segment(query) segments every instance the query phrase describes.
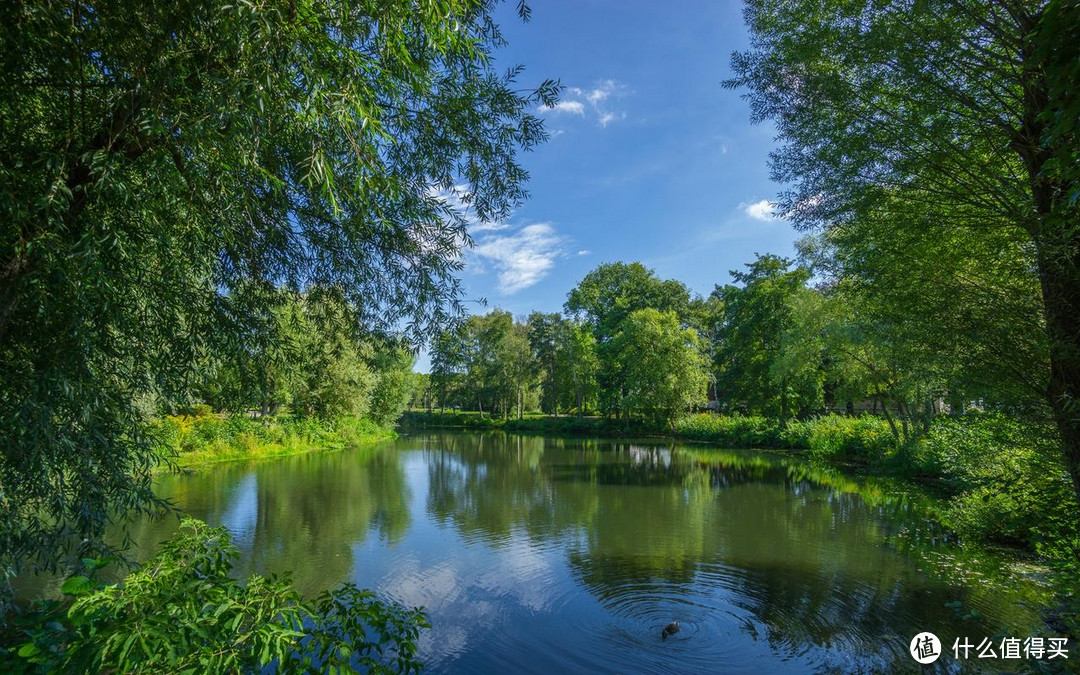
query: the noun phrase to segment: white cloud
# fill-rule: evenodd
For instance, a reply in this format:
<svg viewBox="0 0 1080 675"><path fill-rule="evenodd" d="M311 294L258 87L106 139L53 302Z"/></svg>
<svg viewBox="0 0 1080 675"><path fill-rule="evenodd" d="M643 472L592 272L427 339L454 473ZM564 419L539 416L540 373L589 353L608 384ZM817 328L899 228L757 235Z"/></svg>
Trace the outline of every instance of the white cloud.
<svg viewBox="0 0 1080 675"><path fill-rule="evenodd" d="M613 95L621 93L626 87L611 79L607 79L598 82L596 87L585 94L586 99L595 107Z"/></svg>
<svg viewBox="0 0 1080 675"><path fill-rule="evenodd" d="M767 200L763 200L750 204L741 204L745 213L752 218L762 221L770 221L778 219L774 212L775 204Z"/></svg>
<svg viewBox="0 0 1080 675"><path fill-rule="evenodd" d="M583 250L578 250L576 254L578 256L586 256L592 254L591 250L585 249L581 249Z"/></svg>
<svg viewBox="0 0 1080 675"><path fill-rule="evenodd" d="M539 109L540 112L563 113L572 114L580 116L585 116L585 107L582 102L573 100L562 100L551 107L543 106Z"/></svg>
<svg viewBox="0 0 1080 675"><path fill-rule="evenodd" d="M612 79L605 79L597 82L592 89L583 89L579 87L568 87L565 91L565 98L552 107L541 107L538 112L543 113L569 114L594 119L602 128L614 121L626 119L626 113L612 110L609 104L613 99L619 98L626 94L628 87Z"/></svg>
<svg viewBox="0 0 1080 675"><path fill-rule="evenodd" d="M469 228L470 233L497 231L508 229L510 226L506 223L494 221L492 222L487 222L475 221Z"/></svg>
<svg viewBox="0 0 1080 675"><path fill-rule="evenodd" d="M498 272L498 286L501 293L509 295L534 285L546 276L554 265L556 259L563 255L564 238L557 234L549 223L537 223L525 226L513 233L505 235L490 235L478 241L473 251L475 255L492 263Z"/></svg>

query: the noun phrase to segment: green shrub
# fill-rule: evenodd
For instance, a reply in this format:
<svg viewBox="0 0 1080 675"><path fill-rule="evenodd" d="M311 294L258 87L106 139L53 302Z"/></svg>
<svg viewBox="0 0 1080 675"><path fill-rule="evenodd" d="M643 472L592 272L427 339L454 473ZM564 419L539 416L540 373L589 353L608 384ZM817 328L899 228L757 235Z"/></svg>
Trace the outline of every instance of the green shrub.
<svg viewBox="0 0 1080 675"><path fill-rule="evenodd" d="M794 423L783 424L773 419L761 416L720 415L709 413L685 416L675 423L674 430L677 435L689 438L706 441L722 446L736 448L790 448L795 449L807 447L798 428L790 425Z"/></svg>
<svg viewBox="0 0 1080 675"><path fill-rule="evenodd" d="M873 416L847 417L835 415L827 415L800 422L789 423L789 429L796 428L799 435L805 438L806 446L812 456L826 459L855 461L869 463L881 461L887 453L896 448L895 439L885 420Z"/></svg>
<svg viewBox="0 0 1080 675"><path fill-rule="evenodd" d="M743 448L773 448L788 447L783 427L774 420L759 416L732 416L705 413L684 417L676 421L674 428L675 434L688 438L706 441L726 447Z"/></svg>
<svg viewBox="0 0 1080 675"><path fill-rule="evenodd" d="M393 433L369 420L347 417L332 421L292 416L265 417L254 419L245 415L197 417L186 416L168 417L153 424L151 431L156 434L163 452L177 454L180 463L191 463L256 456L280 455L319 449L337 449L381 439Z"/></svg>
<svg viewBox="0 0 1080 675"><path fill-rule="evenodd" d="M936 476L952 495L950 505L945 515L946 524L966 539L1022 545L1051 557L1076 556L1077 526L1075 515L1077 507L1070 480L1059 459L1058 436L1050 424L1028 423L998 414L969 414L958 418L940 417L934 421L930 432L914 449L914 460L923 472Z"/></svg>
<svg viewBox="0 0 1080 675"><path fill-rule="evenodd" d="M425 413L407 412L402 415L400 423L405 426L432 427L461 427L473 429L490 429L501 428L505 420L494 418L489 414L485 414L482 418L478 412L458 411Z"/></svg>
<svg viewBox="0 0 1080 675"><path fill-rule="evenodd" d="M242 582L228 576L238 552L224 528L210 528L198 521L185 519L180 535L163 545L154 558L119 584L98 586L82 575L68 579L62 590L76 599L66 610L57 602L39 604L35 611L16 622L23 639L8 650L13 668L23 672L257 672L272 665L285 672L325 672L339 667L375 673L418 672L421 666L416 656L419 630L428 625L422 611L384 602L348 583L309 602L290 588L287 578L253 576Z"/></svg>

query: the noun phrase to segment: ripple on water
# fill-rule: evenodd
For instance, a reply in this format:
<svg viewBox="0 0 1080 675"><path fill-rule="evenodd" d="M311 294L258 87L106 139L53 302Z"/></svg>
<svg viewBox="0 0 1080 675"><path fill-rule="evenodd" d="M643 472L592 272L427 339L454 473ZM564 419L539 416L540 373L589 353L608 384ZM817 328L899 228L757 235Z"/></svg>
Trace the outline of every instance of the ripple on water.
<svg viewBox="0 0 1080 675"><path fill-rule="evenodd" d="M739 578L740 570L716 565L705 584L711 591L702 594L699 581L689 585L656 579L627 581L606 588L601 599L604 611L593 614L582 624L582 630L597 637L585 646L583 652L575 655L574 661L598 671L671 672L673 667L685 672L709 672L722 663L726 668L753 670L753 657L746 652L747 636L755 637L758 632L748 612L738 605L736 592L741 585ZM680 632L663 639L662 633L665 626L676 619L680 624Z"/></svg>

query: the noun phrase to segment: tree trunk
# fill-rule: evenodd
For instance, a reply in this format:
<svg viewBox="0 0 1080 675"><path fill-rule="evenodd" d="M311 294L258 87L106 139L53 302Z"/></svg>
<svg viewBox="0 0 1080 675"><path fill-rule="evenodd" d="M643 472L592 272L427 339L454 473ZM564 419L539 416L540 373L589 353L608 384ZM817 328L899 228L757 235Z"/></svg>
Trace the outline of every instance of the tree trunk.
<svg viewBox="0 0 1080 675"><path fill-rule="evenodd" d="M885 418L898 445L901 443L901 438L900 433L893 419L888 410L887 403L882 399L882 410ZM876 414L876 411L878 400L882 395L879 387L877 393L874 399L874 408Z"/></svg>
<svg viewBox="0 0 1080 675"><path fill-rule="evenodd" d="M786 421L789 417L788 389L787 384L787 378L782 378L781 385L781 419Z"/></svg>
<svg viewBox="0 0 1080 675"><path fill-rule="evenodd" d="M1024 116L1012 147L1024 162L1032 195L1035 216L1027 227L1035 246L1046 328L1050 340L1049 375L1046 397L1061 436L1063 460L1072 481L1078 504L1080 504L1080 362L1080 239L1075 222L1080 215L1076 206L1067 202L1076 186L1046 170L1055 153L1042 142L1047 130L1044 112L1052 107L1044 73L1030 50L1024 49L1022 56L1026 69L1024 81Z"/></svg>
<svg viewBox="0 0 1080 675"><path fill-rule="evenodd" d="M1047 399L1060 433L1065 466L1072 480L1077 499L1080 504L1080 343L1080 255L1077 251L1080 241L1074 241L1068 260L1062 260L1064 251L1058 251L1053 263L1040 262L1040 275L1047 329L1050 335L1050 375L1047 390Z"/></svg>

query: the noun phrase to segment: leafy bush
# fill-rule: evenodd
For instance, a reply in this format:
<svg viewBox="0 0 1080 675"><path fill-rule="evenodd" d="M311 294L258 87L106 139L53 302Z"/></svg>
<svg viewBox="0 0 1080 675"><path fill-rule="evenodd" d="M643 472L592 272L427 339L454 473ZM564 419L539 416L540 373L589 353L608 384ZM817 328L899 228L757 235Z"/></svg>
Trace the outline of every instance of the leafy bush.
<svg viewBox="0 0 1080 675"><path fill-rule="evenodd" d="M456 411L427 413L407 412L401 417L401 424L406 426L457 427L462 427L474 429L489 429L502 428L503 420L495 418L488 414L481 417L477 412Z"/></svg>
<svg viewBox="0 0 1080 675"><path fill-rule="evenodd" d="M791 420L784 423L761 416L728 416L705 413L682 418L675 424L675 433L681 436L706 441L728 447L806 449L815 457L837 460L852 460L870 462L880 460L896 446L886 422L873 416L851 417L829 415L803 421Z"/></svg>
<svg viewBox="0 0 1080 675"><path fill-rule="evenodd" d="M309 602L289 588L288 578L252 576L243 583L228 576L238 552L224 528L210 528L198 521L185 518L180 535L162 546L154 558L119 584L98 586L85 576L68 578L62 590L76 599L65 612L58 602L40 604L34 613L17 621L25 640L9 650L14 667L25 672L256 672L271 665L284 672L322 672L336 668L358 668L371 673L418 672L421 666L416 656L419 630L428 625L422 611L384 602L348 583Z"/></svg>
<svg viewBox="0 0 1080 675"><path fill-rule="evenodd" d="M748 448L748 447L769 448L792 447L784 433L784 427L774 420L760 416L730 416L705 413L681 418L675 422L674 428L675 434L689 438L706 441L727 447Z"/></svg>
<svg viewBox="0 0 1080 675"><path fill-rule="evenodd" d="M810 454L816 457L830 459L852 460L862 462L876 462L884 459L887 453L896 447L895 439L885 421L874 416L846 417L835 415L828 415L800 422L790 422L788 426L792 434L796 433L804 437Z"/></svg>
<svg viewBox="0 0 1080 675"><path fill-rule="evenodd" d="M959 418L939 417L934 422L930 432L914 450L915 460L922 471L937 476L952 494L951 504L945 515L946 523L964 538L1022 545L1052 557L1075 557L1077 540L1076 505L1069 477L1060 461L1056 431L1048 425L1021 421L998 414L969 414Z"/></svg>
<svg viewBox="0 0 1080 675"><path fill-rule="evenodd" d="M253 419L244 415L202 417L168 416L155 424L152 431L157 434L159 445L164 452L175 454L181 462L218 460L251 456L288 454L326 448L342 448L384 438L393 434L370 420L351 417L328 421L310 417L282 416Z"/></svg>

